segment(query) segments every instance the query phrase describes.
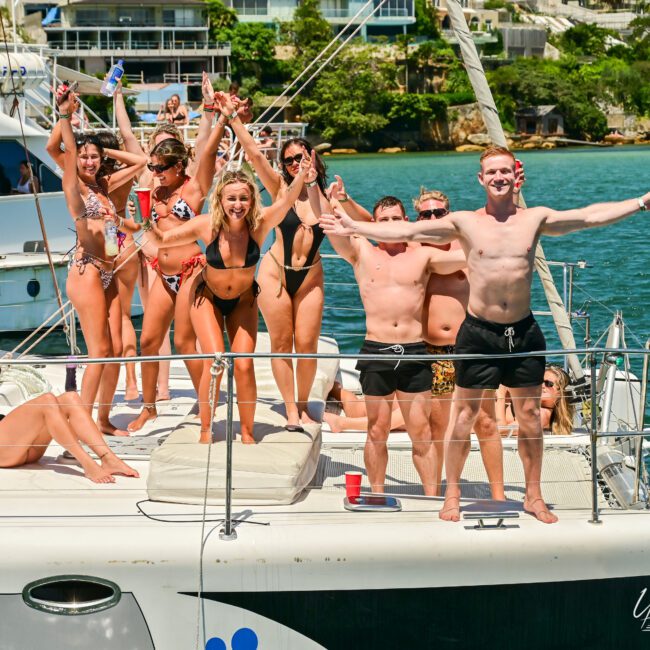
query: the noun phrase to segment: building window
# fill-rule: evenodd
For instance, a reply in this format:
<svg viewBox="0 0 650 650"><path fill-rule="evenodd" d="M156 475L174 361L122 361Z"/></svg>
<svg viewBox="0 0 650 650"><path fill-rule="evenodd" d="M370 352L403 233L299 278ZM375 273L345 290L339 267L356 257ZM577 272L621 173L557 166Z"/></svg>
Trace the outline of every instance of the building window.
<svg viewBox="0 0 650 650"><path fill-rule="evenodd" d="M106 15L106 11L95 8L88 8L84 9L77 9L75 16L75 24L78 26L93 26L106 25L110 23L108 16Z"/></svg>
<svg viewBox="0 0 650 650"><path fill-rule="evenodd" d="M232 0L232 8L236 10L238 14L243 16L260 15L268 15L268 0Z"/></svg>
<svg viewBox="0 0 650 650"><path fill-rule="evenodd" d="M381 6L377 15L380 17L390 18L399 17L414 17L413 0L388 0L385 4ZM379 0L375 0L375 7L379 4Z"/></svg>
<svg viewBox="0 0 650 650"><path fill-rule="evenodd" d="M322 13L325 18L333 18L346 17L350 16L348 0L321 0L321 4L320 6Z"/></svg>

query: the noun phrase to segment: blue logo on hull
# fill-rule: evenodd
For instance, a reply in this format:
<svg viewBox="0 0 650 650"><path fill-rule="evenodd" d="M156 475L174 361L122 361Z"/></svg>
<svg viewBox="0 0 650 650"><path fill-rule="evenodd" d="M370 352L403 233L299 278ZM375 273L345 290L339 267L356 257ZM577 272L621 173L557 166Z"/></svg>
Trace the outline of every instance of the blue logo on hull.
<svg viewBox="0 0 650 650"><path fill-rule="evenodd" d="M258 638L255 632L249 628L241 628L232 635L230 650L257 650L258 646ZM212 637L206 644L205 650L229 650L224 640L218 637Z"/></svg>

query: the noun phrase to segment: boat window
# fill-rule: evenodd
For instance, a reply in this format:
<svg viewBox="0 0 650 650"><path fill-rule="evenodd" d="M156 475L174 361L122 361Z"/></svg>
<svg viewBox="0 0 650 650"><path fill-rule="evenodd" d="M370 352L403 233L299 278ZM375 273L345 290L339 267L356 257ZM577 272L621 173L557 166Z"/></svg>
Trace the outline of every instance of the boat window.
<svg viewBox="0 0 650 650"><path fill-rule="evenodd" d="M21 143L15 140L0 140L0 159L4 174L11 184L8 192L1 191L2 194L11 194L11 188L15 189L20 178L19 164L26 159L25 151ZM62 190L61 179L41 160L32 153L30 153L30 162L32 163L34 175L41 181L41 192L57 192Z"/></svg>

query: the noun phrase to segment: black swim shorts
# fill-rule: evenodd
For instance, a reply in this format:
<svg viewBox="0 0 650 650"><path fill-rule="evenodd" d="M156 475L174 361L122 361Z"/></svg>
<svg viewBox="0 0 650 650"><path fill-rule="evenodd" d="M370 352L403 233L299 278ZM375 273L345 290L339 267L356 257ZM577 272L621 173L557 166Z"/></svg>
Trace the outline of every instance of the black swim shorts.
<svg viewBox="0 0 650 650"><path fill-rule="evenodd" d="M544 336L532 314L513 324L503 324L483 320L468 314L457 333L456 354L500 354L545 351L546 347ZM502 385L513 388L520 388L542 385L545 367L545 356L540 356L491 359L472 359L455 361L457 386L472 389L495 389Z"/></svg>
<svg viewBox="0 0 650 650"><path fill-rule="evenodd" d="M425 392L431 390L432 376L431 364L425 360L409 360L408 355L427 355L426 343L422 342L401 344L387 343L365 340L359 353L363 354L402 355L400 360L359 360L356 365L356 369L360 371L360 381L364 395L377 396L386 396L398 391L409 393Z"/></svg>

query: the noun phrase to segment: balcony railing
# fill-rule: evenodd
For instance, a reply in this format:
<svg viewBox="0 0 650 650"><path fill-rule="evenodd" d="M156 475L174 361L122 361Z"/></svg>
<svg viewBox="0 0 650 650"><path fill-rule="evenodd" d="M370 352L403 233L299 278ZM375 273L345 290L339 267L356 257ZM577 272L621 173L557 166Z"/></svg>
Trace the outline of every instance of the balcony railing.
<svg viewBox="0 0 650 650"><path fill-rule="evenodd" d="M112 40L99 42L95 40L91 41L85 40L78 41L70 39L66 41L62 40L50 41L47 46L66 51L114 51L118 53L125 50L148 51L155 51L160 54L179 51L184 52L218 50L225 56L230 56L231 42L183 41L156 40L148 41L120 41Z"/></svg>

